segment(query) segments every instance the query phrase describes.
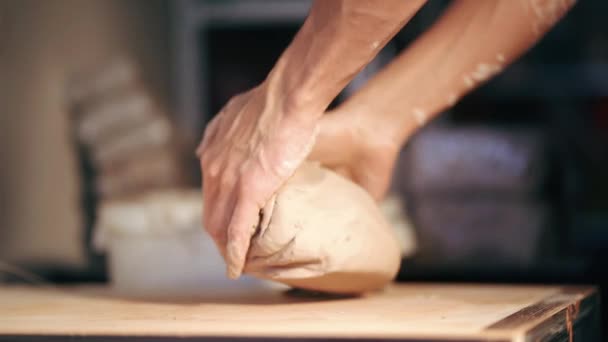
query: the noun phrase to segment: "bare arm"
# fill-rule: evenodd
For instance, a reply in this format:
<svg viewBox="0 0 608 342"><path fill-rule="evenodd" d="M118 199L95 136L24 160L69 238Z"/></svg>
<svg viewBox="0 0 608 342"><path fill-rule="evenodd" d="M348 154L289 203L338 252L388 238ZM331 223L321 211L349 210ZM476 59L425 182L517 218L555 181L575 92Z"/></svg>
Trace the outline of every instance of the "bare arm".
<svg viewBox="0 0 608 342"><path fill-rule="evenodd" d="M436 23L390 64L336 110L323 118L319 135L311 157L344 174L363 186L377 199L381 198L389 186L393 168L398 152L410 135L431 118L454 104L463 96L494 76L538 41L573 5L573 0L498 0L494 1L458 0L453 3Z"/></svg>
<svg viewBox="0 0 608 342"><path fill-rule="evenodd" d="M322 0L314 2L308 17L291 44L282 55L269 75L268 82L275 86L269 91L285 96L289 111L294 111L296 115L301 114L298 108L306 108L305 112L319 114L324 110L334 98L361 69L366 66L383 47L409 20L423 4L424 0L407 1L399 0Z"/></svg>
<svg viewBox="0 0 608 342"><path fill-rule="evenodd" d="M315 2L307 19L293 41L279 59L267 78L261 85L232 99L208 126L199 150L204 188L204 224L227 262L229 276L238 277L242 271L251 239L258 224L260 210L307 156L314 143L318 120L332 100L342 89L377 53L386 43L415 13L424 1L382 0L321 0Z"/></svg>
<svg viewBox="0 0 608 342"><path fill-rule="evenodd" d="M397 142L403 143L411 133L433 116L450 107L460 98L498 73L533 45L570 9L574 2L569 0L503 0L491 1L459 0L454 2L438 22L348 102L347 107L357 112L385 116L386 129Z"/></svg>

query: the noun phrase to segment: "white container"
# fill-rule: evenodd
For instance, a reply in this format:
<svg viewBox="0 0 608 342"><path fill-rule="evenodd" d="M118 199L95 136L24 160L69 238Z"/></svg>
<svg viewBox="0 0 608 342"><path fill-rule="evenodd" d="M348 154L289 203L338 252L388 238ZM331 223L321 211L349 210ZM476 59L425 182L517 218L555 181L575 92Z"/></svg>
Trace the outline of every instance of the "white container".
<svg viewBox="0 0 608 342"><path fill-rule="evenodd" d="M284 288L283 286L245 276L237 280L229 280L225 273L225 264L212 240L206 233L201 225L202 209L201 191L189 190L187 191L162 191L151 193L135 198L105 203L100 207L98 221L96 225L94 244L97 249L107 253L110 276L115 291L127 296L174 298L231 294L236 294L270 288Z"/></svg>

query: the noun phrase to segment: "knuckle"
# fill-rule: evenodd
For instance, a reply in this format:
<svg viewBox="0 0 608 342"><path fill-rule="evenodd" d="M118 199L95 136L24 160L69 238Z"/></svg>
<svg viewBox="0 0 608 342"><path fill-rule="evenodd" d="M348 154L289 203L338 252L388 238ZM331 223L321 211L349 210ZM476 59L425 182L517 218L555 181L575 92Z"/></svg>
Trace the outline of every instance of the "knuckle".
<svg viewBox="0 0 608 342"><path fill-rule="evenodd" d="M237 191L238 191L239 198L250 202L254 204L260 208L264 206L266 201L269 199L269 195L276 189L271 189L272 183L268 183L268 180L266 180L252 172L247 172L244 176L239 182Z"/></svg>
<svg viewBox="0 0 608 342"><path fill-rule="evenodd" d="M206 131L215 129L216 126L221 119L221 116L219 115L214 115L209 122L207 126Z"/></svg>
<svg viewBox="0 0 608 342"><path fill-rule="evenodd" d="M219 116L216 116L207 124L203 134L203 141L207 140L217 129L218 121L219 123Z"/></svg>
<svg viewBox="0 0 608 342"><path fill-rule="evenodd" d="M234 96L228 100L225 106L223 107L222 112L226 110L228 110L233 107L238 103L239 103L242 96L243 95L239 94L235 96Z"/></svg>
<svg viewBox="0 0 608 342"><path fill-rule="evenodd" d="M246 178L248 173L250 172L249 169L247 165L249 165L246 163L242 163L242 164L238 166L238 174L240 179L242 179Z"/></svg>
<svg viewBox="0 0 608 342"><path fill-rule="evenodd" d="M211 134L212 134L215 129L215 126L216 120L214 119L210 121L206 126L203 133L203 141L207 140Z"/></svg>
<svg viewBox="0 0 608 342"><path fill-rule="evenodd" d="M220 159L214 158L210 158L210 162L206 165L208 166L206 171L207 171L209 177L213 178L217 178L219 176L222 162Z"/></svg>
<svg viewBox="0 0 608 342"><path fill-rule="evenodd" d="M203 151L202 149L200 156L200 160L201 168L202 168L204 172L205 170L211 163L212 159L211 155L208 151L208 149L204 149Z"/></svg>

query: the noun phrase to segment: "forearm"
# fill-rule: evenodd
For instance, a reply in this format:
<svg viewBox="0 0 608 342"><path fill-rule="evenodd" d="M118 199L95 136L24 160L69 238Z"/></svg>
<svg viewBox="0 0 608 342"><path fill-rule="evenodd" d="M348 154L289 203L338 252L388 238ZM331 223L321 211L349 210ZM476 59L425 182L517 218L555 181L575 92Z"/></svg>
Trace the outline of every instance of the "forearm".
<svg viewBox="0 0 608 342"><path fill-rule="evenodd" d="M432 117L451 106L461 97L491 78L532 46L569 10L573 2L556 0L543 2L506 0L494 1L459 0L453 3L435 25L348 101L345 106L355 114L374 117L375 127L384 130L384 134L401 144L405 142L410 134Z"/></svg>
<svg viewBox="0 0 608 342"><path fill-rule="evenodd" d="M269 88L268 94L281 97L282 105L287 107L286 112L296 115L320 116L333 99L347 84L380 50L405 24L423 4L424 0L409 1L397 0L334 0L330 1L318 0L313 3L309 16L290 45L279 59L265 82Z"/></svg>

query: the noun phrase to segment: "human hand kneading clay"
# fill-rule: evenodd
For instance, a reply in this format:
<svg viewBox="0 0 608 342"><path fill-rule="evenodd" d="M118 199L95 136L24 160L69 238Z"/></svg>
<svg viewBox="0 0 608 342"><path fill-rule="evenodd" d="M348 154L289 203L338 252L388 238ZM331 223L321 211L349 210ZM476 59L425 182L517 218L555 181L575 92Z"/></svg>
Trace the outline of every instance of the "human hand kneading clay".
<svg viewBox="0 0 608 342"><path fill-rule="evenodd" d="M261 85L232 99L208 126L198 151L203 177L204 209L204 226L213 238L227 263L228 275L233 278L239 277L243 269L251 237L257 227L260 210L307 156L313 144L317 121L334 98L346 85L380 50L415 12L424 1L386 0L380 6L374 1L340 1L316 1L301 29ZM358 30L362 24L369 27L362 32Z"/></svg>
<svg viewBox="0 0 608 342"><path fill-rule="evenodd" d="M394 229L388 222L372 197L363 189L340 175L311 163L304 163L263 209L260 225L253 238L245 266L245 272L258 277L277 281L299 288L332 293L353 294L379 289L393 279L399 268L401 256L400 248Z"/></svg>
<svg viewBox="0 0 608 342"><path fill-rule="evenodd" d="M323 116L330 103L350 81L410 19L425 1L380 0L362 1L341 0L325 1L317 0L295 38L280 57L264 82L257 87L232 99L208 126L198 152L201 159L205 213L204 224L226 261L229 277L236 278L245 270L255 275L307 288L339 292L365 291L391 279L395 272L392 249L393 239L382 233L384 224L376 216L376 210L355 185L325 169L299 168L312 149L311 159L357 183L378 201L386 192L398 152L412 134L440 112L452 106L464 95L488 81L531 47L569 11L575 1L551 0L453 1L437 22L336 110ZM359 228L344 215L370 223ZM326 199L328 197L361 210L355 211ZM336 189L309 190L306 183L315 189L322 184ZM311 197L300 197L295 189L304 189ZM354 241L349 245L342 241L347 235ZM334 243L342 246L331 251L327 248ZM308 201L316 196L318 200L312 205ZM347 192L354 197L346 199Z"/></svg>
<svg viewBox="0 0 608 342"><path fill-rule="evenodd" d="M287 116L280 104L272 103L267 97L266 84L233 98L209 125L199 149L203 174L205 212L204 223L223 255L229 262L229 276L236 277L241 271L250 240L258 224L259 210L282 183L294 172L296 167L304 160L314 142L315 128L314 120L308 123L299 122Z"/></svg>

